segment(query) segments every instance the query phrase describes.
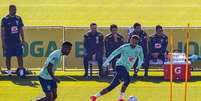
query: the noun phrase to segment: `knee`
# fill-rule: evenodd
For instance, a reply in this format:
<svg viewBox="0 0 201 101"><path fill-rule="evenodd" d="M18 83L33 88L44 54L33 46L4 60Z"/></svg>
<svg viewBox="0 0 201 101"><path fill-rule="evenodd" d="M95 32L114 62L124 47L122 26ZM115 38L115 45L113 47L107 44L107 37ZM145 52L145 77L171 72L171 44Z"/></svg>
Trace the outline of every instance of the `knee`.
<svg viewBox="0 0 201 101"><path fill-rule="evenodd" d="M122 85L125 87L127 87L129 84L129 82L126 82Z"/></svg>
<svg viewBox="0 0 201 101"><path fill-rule="evenodd" d="M58 97L56 93L53 97L54 100Z"/></svg>
<svg viewBox="0 0 201 101"><path fill-rule="evenodd" d="M54 97L52 92L48 93L46 93L46 97L47 101L53 101L53 99Z"/></svg>
<svg viewBox="0 0 201 101"><path fill-rule="evenodd" d="M46 96L47 101L55 101L53 99L55 98L51 95L47 95L49 96Z"/></svg>
<svg viewBox="0 0 201 101"><path fill-rule="evenodd" d="M126 81L125 81L123 85L123 86L127 87L130 83L130 79Z"/></svg>

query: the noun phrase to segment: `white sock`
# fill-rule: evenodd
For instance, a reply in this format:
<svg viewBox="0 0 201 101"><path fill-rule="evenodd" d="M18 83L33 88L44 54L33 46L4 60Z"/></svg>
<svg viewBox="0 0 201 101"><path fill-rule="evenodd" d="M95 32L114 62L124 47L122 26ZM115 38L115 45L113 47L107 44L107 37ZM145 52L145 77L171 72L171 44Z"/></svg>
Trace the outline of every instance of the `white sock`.
<svg viewBox="0 0 201 101"><path fill-rule="evenodd" d="M11 75L12 74L12 70L8 70L8 75Z"/></svg>
<svg viewBox="0 0 201 101"><path fill-rule="evenodd" d="M20 72L20 76L23 76L24 75L24 71L22 70L18 71Z"/></svg>
<svg viewBox="0 0 201 101"><path fill-rule="evenodd" d="M96 96L96 98L100 97L101 95L102 94L98 93L94 96Z"/></svg>
<svg viewBox="0 0 201 101"><path fill-rule="evenodd" d="M119 98L120 99L124 99L124 93L121 92Z"/></svg>

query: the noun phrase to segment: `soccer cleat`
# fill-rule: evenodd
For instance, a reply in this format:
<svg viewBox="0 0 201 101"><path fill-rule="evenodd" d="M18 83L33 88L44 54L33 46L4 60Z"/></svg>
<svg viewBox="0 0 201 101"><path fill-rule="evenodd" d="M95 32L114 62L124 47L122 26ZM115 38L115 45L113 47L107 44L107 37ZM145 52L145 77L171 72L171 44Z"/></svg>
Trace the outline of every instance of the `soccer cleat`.
<svg viewBox="0 0 201 101"><path fill-rule="evenodd" d="M124 101L124 99L120 99L117 101Z"/></svg>
<svg viewBox="0 0 201 101"><path fill-rule="evenodd" d="M96 101L96 96L91 96L91 101Z"/></svg>

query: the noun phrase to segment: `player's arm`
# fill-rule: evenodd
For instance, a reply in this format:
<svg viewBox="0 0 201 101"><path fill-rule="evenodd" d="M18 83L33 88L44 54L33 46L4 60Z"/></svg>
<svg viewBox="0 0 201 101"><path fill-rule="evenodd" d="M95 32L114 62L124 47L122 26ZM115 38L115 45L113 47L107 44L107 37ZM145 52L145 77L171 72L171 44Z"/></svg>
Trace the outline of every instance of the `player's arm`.
<svg viewBox="0 0 201 101"><path fill-rule="evenodd" d="M144 56L142 48L140 48L138 59L138 64L137 69L139 70L140 69L142 64L143 64Z"/></svg>
<svg viewBox="0 0 201 101"><path fill-rule="evenodd" d="M99 45L97 46L100 46L100 50L102 54L104 50L104 37L102 33L101 32L99 37L98 35L99 39Z"/></svg>
<svg viewBox="0 0 201 101"><path fill-rule="evenodd" d="M20 29L19 30L21 38L23 44L25 44L24 33L23 25L24 26L22 19L20 17Z"/></svg>
<svg viewBox="0 0 201 101"><path fill-rule="evenodd" d="M152 36L151 36L148 41L149 54L153 53L152 52L152 47L153 49L152 44Z"/></svg>
<svg viewBox="0 0 201 101"><path fill-rule="evenodd" d="M166 35L165 39L164 48L163 47L163 52L164 54L167 48L168 42L168 37Z"/></svg>
<svg viewBox="0 0 201 101"><path fill-rule="evenodd" d="M1 25L1 37L2 43L2 47L4 50L6 46L5 45L5 22L3 18Z"/></svg>
<svg viewBox="0 0 201 101"><path fill-rule="evenodd" d="M85 35L84 33L84 38L83 43L84 41L84 46L85 52L87 52L88 54L89 48L89 44L90 44L88 40L88 33L86 33Z"/></svg>
<svg viewBox="0 0 201 101"><path fill-rule="evenodd" d="M147 48L148 36L146 32L145 31L144 34L144 39L145 43L144 43Z"/></svg>
<svg viewBox="0 0 201 101"><path fill-rule="evenodd" d="M124 43L124 37L123 36L119 34L121 41L120 39L120 44L123 45Z"/></svg>
<svg viewBox="0 0 201 101"><path fill-rule="evenodd" d="M3 27L1 27L1 34L2 46L3 50L5 47L5 28Z"/></svg>
<svg viewBox="0 0 201 101"><path fill-rule="evenodd" d="M61 81L55 77L53 71L52 72L53 66L52 62L51 64L50 62L47 67L48 72L49 74L53 79L54 80L59 83Z"/></svg>
<svg viewBox="0 0 201 101"><path fill-rule="evenodd" d="M123 46L120 46L120 47L113 51L106 60L103 65L103 67L107 67L112 59L118 55L123 51Z"/></svg>
<svg viewBox="0 0 201 101"><path fill-rule="evenodd" d="M109 52L111 50L109 45L109 41L107 40L109 40L107 36L104 41L106 54L106 58L107 56L108 58Z"/></svg>
<svg viewBox="0 0 201 101"><path fill-rule="evenodd" d="M23 44L25 42L24 37L24 31L23 27L20 28L20 33Z"/></svg>
<svg viewBox="0 0 201 101"><path fill-rule="evenodd" d="M128 36L128 42L129 44L132 34L131 32Z"/></svg>

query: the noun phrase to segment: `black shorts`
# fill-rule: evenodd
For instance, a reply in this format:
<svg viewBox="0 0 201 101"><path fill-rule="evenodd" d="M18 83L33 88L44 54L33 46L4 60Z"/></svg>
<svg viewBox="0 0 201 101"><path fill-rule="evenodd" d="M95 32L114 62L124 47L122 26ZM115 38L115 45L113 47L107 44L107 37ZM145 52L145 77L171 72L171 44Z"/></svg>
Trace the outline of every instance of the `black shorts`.
<svg viewBox="0 0 201 101"><path fill-rule="evenodd" d="M23 49L21 44L18 44L14 47L8 47L5 49L3 54L5 54L3 55L7 57L18 56L23 56Z"/></svg>
<svg viewBox="0 0 201 101"><path fill-rule="evenodd" d="M129 73L124 66L116 66L116 74L114 78L111 83L111 86L115 86L119 84L121 82L119 81L124 81L125 84L129 84L130 82L130 77Z"/></svg>

